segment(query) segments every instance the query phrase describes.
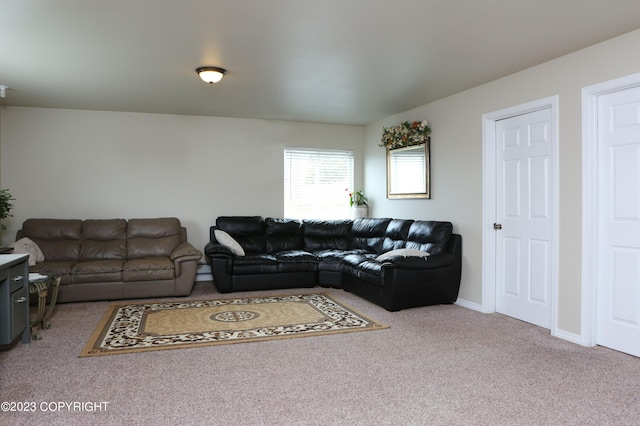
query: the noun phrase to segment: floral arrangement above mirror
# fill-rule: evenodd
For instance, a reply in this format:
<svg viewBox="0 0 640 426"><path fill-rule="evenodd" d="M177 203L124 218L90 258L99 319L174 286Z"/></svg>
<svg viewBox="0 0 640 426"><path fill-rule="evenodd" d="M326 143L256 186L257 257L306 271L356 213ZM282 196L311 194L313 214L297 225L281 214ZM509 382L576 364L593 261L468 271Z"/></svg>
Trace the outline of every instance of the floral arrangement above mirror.
<svg viewBox="0 0 640 426"><path fill-rule="evenodd" d="M412 122L406 121L397 126L383 127L383 132L380 146L384 147L388 150L423 144L427 142L431 131L426 120L424 121L414 121Z"/></svg>
<svg viewBox="0 0 640 426"><path fill-rule="evenodd" d="M387 165L387 198L391 199L398 198L431 198L430 189L430 137L431 129L426 121L406 121L396 126L384 127L380 146L386 147Z"/></svg>

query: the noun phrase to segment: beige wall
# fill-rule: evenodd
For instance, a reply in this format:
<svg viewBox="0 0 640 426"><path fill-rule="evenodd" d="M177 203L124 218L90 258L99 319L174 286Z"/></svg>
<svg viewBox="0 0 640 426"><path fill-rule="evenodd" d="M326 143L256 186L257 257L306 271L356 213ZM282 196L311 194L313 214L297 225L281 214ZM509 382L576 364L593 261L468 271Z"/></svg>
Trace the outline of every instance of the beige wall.
<svg viewBox="0 0 640 426"><path fill-rule="evenodd" d="M581 298L581 148L581 89L586 86L640 72L640 56L634 54L640 44L639 30L509 76L401 114L365 126L365 188L372 201L372 213L377 216L408 217L424 219L447 219L453 222L457 231L463 235L464 264L460 298L479 306L482 301L482 115L488 113L555 95L559 95L559 227L560 249L559 266L558 329L578 336L580 332ZM378 145L382 127L396 124L402 120L428 120L432 128L432 200L387 200L385 196L385 150Z"/></svg>
<svg viewBox="0 0 640 426"><path fill-rule="evenodd" d="M209 227L219 215L258 215L281 217L283 213L283 148L289 146L353 149L355 153L356 185L362 185L362 152L363 130L361 126L328 125L266 120L223 118L12 107L0 108L2 122L0 179L4 187L8 187L16 199L14 217L6 221L9 229L3 233L3 242L11 242L24 219L32 217L71 218L121 218L174 216L179 217L188 230L189 240L201 250L208 240Z"/></svg>

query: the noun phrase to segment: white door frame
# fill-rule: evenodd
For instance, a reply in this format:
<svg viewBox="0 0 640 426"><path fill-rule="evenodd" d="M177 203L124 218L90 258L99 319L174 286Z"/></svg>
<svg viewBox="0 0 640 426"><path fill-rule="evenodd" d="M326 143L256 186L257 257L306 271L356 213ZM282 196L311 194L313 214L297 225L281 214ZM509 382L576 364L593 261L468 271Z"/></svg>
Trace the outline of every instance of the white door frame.
<svg viewBox="0 0 640 426"><path fill-rule="evenodd" d="M559 200L558 145L558 95L489 113L483 115L483 204L482 237L483 272L482 277L482 313L492 313L496 311L496 251L497 237L493 225L497 217L496 180L496 147L497 143L496 126L496 121L550 107L553 123L554 158L551 166L554 174L553 201L552 212L553 216L551 274L550 304L551 308L551 335L557 335L557 302L558 280L558 214Z"/></svg>
<svg viewBox="0 0 640 426"><path fill-rule="evenodd" d="M596 296L597 288L596 274L597 270L597 254L598 240L597 236L599 195L597 190L598 186L598 133L597 129L598 113L598 97L605 94L630 88L640 86L640 73L586 87L582 89L582 131L583 135L582 146L582 289L581 312L581 330L580 343L587 346L596 346L597 300Z"/></svg>

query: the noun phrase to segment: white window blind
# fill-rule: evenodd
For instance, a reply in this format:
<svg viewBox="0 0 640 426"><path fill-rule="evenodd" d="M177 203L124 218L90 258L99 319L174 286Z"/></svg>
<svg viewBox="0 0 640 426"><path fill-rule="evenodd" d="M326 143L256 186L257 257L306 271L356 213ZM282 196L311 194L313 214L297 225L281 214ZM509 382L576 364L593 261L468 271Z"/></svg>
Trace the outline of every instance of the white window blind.
<svg viewBox="0 0 640 426"><path fill-rule="evenodd" d="M286 148L284 152L285 161L284 170L284 215L288 218L303 219L307 218L321 219L348 218L350 213L348 195L353 187L354 163L353 152L349 150L335 150Z"/></svg>

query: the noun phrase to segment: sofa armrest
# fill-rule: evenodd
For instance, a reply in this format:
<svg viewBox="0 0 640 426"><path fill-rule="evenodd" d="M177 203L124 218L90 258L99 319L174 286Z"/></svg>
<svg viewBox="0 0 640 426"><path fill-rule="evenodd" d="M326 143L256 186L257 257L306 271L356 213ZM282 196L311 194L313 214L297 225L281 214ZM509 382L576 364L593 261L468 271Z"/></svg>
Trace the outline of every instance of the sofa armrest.
<svg viewBox="0 0 640 426"><path fill-rule="evenodd" d="M424 257L408 256L395 256L383 262L383 268L423 269L429 269L452 265L455 261L455 257L453 253L443 253L443 254Z"/></svg>
<svg viewBox="0 0 640 426"><path fill-rule="evenodd" d="M182 262L192 260L196 261L202 258L202 252L198 250L189 243L188 242L184 242L175 247L170 256L171 260L175 262Z"/></svg>
<svg viewBox="0 0 640 426"><path fill-rule="evenodd" d="M175 265L175 271L176 277L180 277L183 271L182 267L182 263L191 261L195 263L203 256L202 252L198 250L189 243L185 241L175 247L170 256Z"/></svg>
<svg viewBox="0 0 640 426"><path fill-rule="evenodd" d="M385 261L383 265L384 268L428 269L432 269L453 266L461 268L462 260L462 238L460 234L452 234L445 252L443 253L422 258L416 257L411 257L397 256Z"/></svg>
<svg viewBox="0 0 640 426"><path fill-rule="evenodd" d="M205 251L205 255L211 258L216 257L220 257L231 258L235 257L235 255L230 248L221 244L210 242L206 244L204 251Z"/></svg>

